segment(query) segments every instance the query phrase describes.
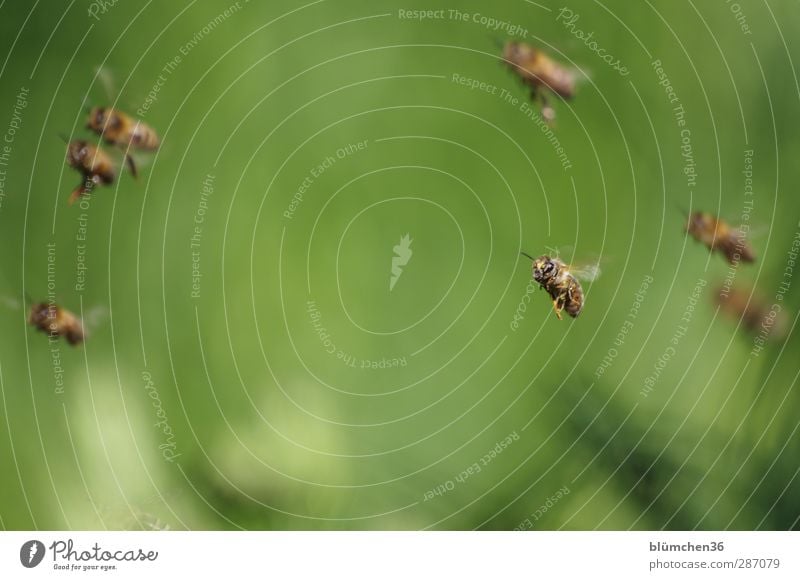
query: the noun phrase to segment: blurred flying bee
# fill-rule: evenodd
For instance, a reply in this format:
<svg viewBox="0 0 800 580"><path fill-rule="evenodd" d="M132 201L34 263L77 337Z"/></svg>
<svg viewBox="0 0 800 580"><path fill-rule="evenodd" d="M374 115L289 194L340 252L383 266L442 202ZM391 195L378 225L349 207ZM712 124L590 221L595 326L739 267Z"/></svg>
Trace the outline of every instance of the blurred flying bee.
<svg viewBox="0 0 800 580"><path fill-rule="evenodd" d="M72 345L77 345L83 342L85 337L84 328L80 319L72 313L59 306L42 302L32 305L28 319L29 324L53 338L64 337Z"/></svg>
<svg viewBox="0 0 800 580"><path fill-rule="evenodd" d="M576 318L582 310L584 303L584 293L579 281L579 277L588 281L594 280L600 273L599 267L595 264L587 267L573 268L559 259L545 255L535 258L523 252L521 254L532 260L532 274L534 279L551 297L556 315L561 320L561 311L565 310L571 317Z"/></svg>
<svg viewBox="0 0 800 580"><path fill-rule="evenodd" d="M126 162L134 178L138 175L136 164L128 149L151 151L157 149L160 143L159 137L151 127L115 109L104 107L95 107L90 110L87 122L87 128L99 135L107 143L112 144L122 149L125 153Z"/></svg>
<svg viewBox="0 0 800 580"><path fill-rule="evenodd" d="M704 244L711 252L718 251L724 255L730 265L734 265L739 261L751 263L755 261L755 255L752 248L747 241L745 233L741 229L732 227L724 221L707 212L697 211L688 216L688 222L685 230L698 241Z"/></svg>
<svg viewBox="0 0 800 580"><path fill-rule="evenodd" d="M69 199L69 205L73 204L81 195L90 193L95 185L109 185L115 180L116 174L111 158L100 148L84 140L75 140L68 143L67 161L70 166L80 172L83 178L82 182L72 193Z"/></svg>
<svg viewBox="0 0 800 580"><path fill-rule="evenodd" d="M721 311L733 318L740 320L744 329L753 334L761 334L772 339L779 340L786 337L789 325L788 315L781 309L776 310L765 302L762 297L747 292L743 290L721 286L713 296L714 301Z"/></svg>
<svg viewBox="0 0 800 580"><path fill-rule="evenodd" d="M503 59L530 89L532 99L541 103L543 117L550 123L555 119L555 110L550 106L546 93L546 89L568 101L574 96L576 80L575 72L557 63L541 50L522 42L510 41L503 46Z"/></svg>

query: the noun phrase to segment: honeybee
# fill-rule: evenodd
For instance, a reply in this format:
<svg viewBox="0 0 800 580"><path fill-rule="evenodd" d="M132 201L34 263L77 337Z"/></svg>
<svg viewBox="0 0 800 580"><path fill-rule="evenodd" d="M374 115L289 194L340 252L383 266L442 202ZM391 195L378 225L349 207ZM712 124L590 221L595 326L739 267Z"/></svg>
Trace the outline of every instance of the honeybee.
<svg viewBox="0 0 800 580"><path fill-rule="evenodd" d="M770 338L778 340L786 337L789 325L788 317L782 309L774 311L761 297L736 288L727 289L722 285L713 296L715 304L719 306L720 310L731 317L740 320L744 329L753 334L763 333Z"/></svg>
<svg viewBox="0 0 800 580"><path fill-rule="evenodd" d="M90 193L95 185L108 185L114 182L116 174L112 160L102 149L84 140L74 140L68 144L67 156L66 158L69 165L80 172L83 178L82 182L72 193L68 202L71 206L82 194Z"/></svg>
<svg viewBox="0 0 800 580"><path fill-rule="evenodd" d="M126 151L125 156L126 162L133 176L137 177L138 173L134 158L127 152L127 148L150 151L157 149L160 143L158 135L150 126L125 114L118 110L105 107L95 107L90 110L87 122L87 128L99 135L105 142L112 144Z"/></svg>
<svg viewBox="0 0 800 580"><path fill-rule="evenodd" d="M558 318L562 320L561 311L565 310L571 317L576 318L582 310L584 303L584 293L579 281L579 277L589 281L596 278L600 272L597 265L580 268L573 268L559 259L545 255L535 258L523 252L521 254L532 260L532 274L534 279L550 296L553 302L553 307Z"/></svg>
<svg viewBox="0 0 800 580"><path fill-rule="evenodd" d="M685 230L698 241L708 247L711 252L718 251L722 253L730 264L734 265L739 261L751 263L755 261L755 255L752 248L747 241L745 233L738 228L733 228L724 221L707 212L697 211L688 216L688 222Z"/></svg>
<svg viewBox="0 0 800 580"><path fill-rule="evenodd" d="M549 104L545 90L549 90L568 101L574 97L576 81L574 71L557 63L541 50L522 42L510 41L503 46L503 59L530 89L532 100L541 102L543 116L549 123L555 119L555 111Z"/></svg>
<svg viewBox="0 0 800 580"><path fill-rule="evenodd" d="M83 325L80 319L72 313L59 306L42 302L32 305L28 320L29 324L46 333L52 338L63 337L72 345L77 345L83 342L85 337Z"/></svg>

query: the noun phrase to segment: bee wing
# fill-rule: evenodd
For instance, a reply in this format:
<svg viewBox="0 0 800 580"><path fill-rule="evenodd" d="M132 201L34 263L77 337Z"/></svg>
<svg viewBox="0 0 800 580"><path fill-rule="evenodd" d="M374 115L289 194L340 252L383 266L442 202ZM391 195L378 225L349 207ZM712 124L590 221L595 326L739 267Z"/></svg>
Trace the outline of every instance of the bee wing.
<svg viewBox="0 0 800 580"><path fill-rule="evenodd" d="M103 66L96 67L96 76L105 93L106 98L111 102L113 102L113 97L115 93L115 83L113 74L110 68Z"/></svg>
<svg viewBox="0 0 800 580"><path fill-rule="evenodd" d="M90 308L84 312L82 323L84 330L95 329L104 322L108 315L108 311L106 307L98 305Z"/></svg>
<svg viewBox="0 0 800 580"><path fill-rule="evenodd" d="M598 262L577 266L570 266L569 271L572 275L582 280L590 282L595 280L601 275L601 269Z"/></svg>
<svg viewBox="0 0 800 580"><path fill-rule="evenodd" d="M127 147L124 149L120 149L120 153L118 154L121 158L120 165L120 169L124 165L134 178L138 178L141 168L149 166L151 163L152 155L145 155L140 153L132 147Z"/></svg>
<svg viewBox="0 0 800 580"><path fill-rule="evenodd" d="M769 231L769 228L763 224L755 225L748 228L746 226L744 229L740 226L731 229L736 234L748 240L763 238Z"/></svg>
<svg viewBox="0 0 800 580"><path fill-rule="evenodd" d="M23 303L19 300L10 296L6 295L0 295L0 303L4 307L10 310L21 310L23 307Z"/></svg>
<svg viewBox="0 0 800 580"><path fill-rule="evenodd" d="M136 101L126 98L124 103L121 106L122 97L122 93L117 91L117 84L115 80L115 76L112 68L105 66L99 66L95 68L97 84L102 88L104 94L104 98L99 100L107 102L108 106L113 106L114 110L126 105L134 110L138 106Z"/></svg>
<svg viewBox="0 0 800 580"><path fill-rule="evenodd" d="M574 76L574 79L576 86L582 85L592 80L594 77L593 71L587 68L583 67L579 67L575 66L570 68L571 71Z"/></svg>

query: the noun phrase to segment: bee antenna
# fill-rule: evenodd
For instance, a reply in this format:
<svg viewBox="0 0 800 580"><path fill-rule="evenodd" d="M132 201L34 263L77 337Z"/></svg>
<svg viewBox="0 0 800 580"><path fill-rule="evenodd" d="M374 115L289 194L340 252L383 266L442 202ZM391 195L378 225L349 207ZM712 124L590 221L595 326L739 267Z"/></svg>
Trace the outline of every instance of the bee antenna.
<svg viewBox="0 0 800 580"><path fill-rule="evenodd" d="M59 138L65 143L69 144L69 140L67 137L64 133L58 133Z"/></svg>
<svg viewBox="0 0 800 580"><path fill-rule="evenodd" d="M532 261L536 260L534 258L525 252L522 252L521 250L520 254L528 258Z"/></svg>
<svg viewBox="0 0 800 580"><path fill-rule="evenodd" d="M505 46L505 43L499 38L495 36L490 36L490 38L494 45L498 48L502 50Z"/></svg>
<svg viewBox="0 0 800 580"><path fill-rule="evenodd" d="M676 204L677 209L687 218L689 217L689 211L683 206L677 203Z"/></svg>

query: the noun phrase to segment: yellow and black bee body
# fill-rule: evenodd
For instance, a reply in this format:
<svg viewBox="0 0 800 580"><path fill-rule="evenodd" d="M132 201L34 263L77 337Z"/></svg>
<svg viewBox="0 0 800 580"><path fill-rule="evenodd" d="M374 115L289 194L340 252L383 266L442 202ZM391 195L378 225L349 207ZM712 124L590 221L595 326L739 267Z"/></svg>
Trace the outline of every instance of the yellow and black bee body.
<svg viewBox="0 0 800 580"><path fill-rule="evenodd" d="M543 116L549 122L554 119L555 113L548 100L544 90L548 90L566 100L572 99L575 93L576 79L574 71L556 62L543 51L523 42L511 41L505 44L503 48L503 59L511 69L530 89L532 100L541 102Z"/></svg>
<svg viewBox="0 0 800 580"><path fill-rule="evenodd" d="M72 193L69 199L70 206L83 194L90 193L95 185L108 185L114 182L116 174L112 160L102 149L85 140L75 140L68 143L66 160L70 166L80 172L82 176L82 182Z"/></svg>
<svg viewBox="0 0 800 580"><path fill-rule="evenodd" d="M734 265L740 261L750 263L754 262L756 258L754 251L748 242L745 233L739 228L733 227L721 219L708 212L698 211L688 216L686 231L698 241L702 243L712 252L717 251L724 255L729 264Z"/></svg>
<svg viewBox="0 0 800 580"><path fill-rule="evenodd" d="M153 151L159 147L160 140L155 130L146 124L118 110L107 107L93 107L89 113L86 127L99 135L107 143L112 144L124 150L129 148L138 150ZM132 174L136 177L138 172L133 157L126 153L126 161Z"/></svg>
<svg viewBox="0 0 800 580"><path fill-rule="evenodd" d="M559 259L544 255L533 261L532 272L534 280L550 295L557 316L561 320L561 311L565 310L573 318L577 317L583 308L584 300L583 290L577 278L571 274L567 265Z"/></svg>
<svg viewBox="0 0 800 580"><path fill-rule="evenodd" d="M37 329L48 334L51 338L64 337L70 345L78 345L84 341L85 335L82 323L79 318L67 310L54 304L38 303L32 306L29 315L28 322Z"/></svg>

